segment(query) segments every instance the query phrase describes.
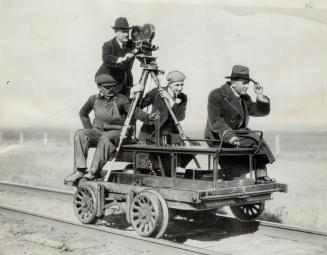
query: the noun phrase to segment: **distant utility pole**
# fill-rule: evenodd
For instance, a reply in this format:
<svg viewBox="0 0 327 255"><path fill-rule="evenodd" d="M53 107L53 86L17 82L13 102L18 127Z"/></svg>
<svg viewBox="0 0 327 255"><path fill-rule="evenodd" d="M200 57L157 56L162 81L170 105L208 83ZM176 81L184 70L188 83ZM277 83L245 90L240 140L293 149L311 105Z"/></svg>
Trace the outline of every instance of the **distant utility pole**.
<svg viewBox="0 0 327 255"><path fill-rule="evenodd" d="M24 143L24 136L22 131L21 130L20 135L19 143L22 144Z"/></svg>
<svg viewBox="0 0 327 255"><path fill-rule="evenodd" d="M44 132L43 137L43 143L46 145L48 142L48 137L47 132Z"/></svg>
<svg viewBox="0 0 327 255"><path fill-rule="evenodd" d="M275 151L276 155L280 155L280 139L279 134L276 134L275 137Z"/></svg>

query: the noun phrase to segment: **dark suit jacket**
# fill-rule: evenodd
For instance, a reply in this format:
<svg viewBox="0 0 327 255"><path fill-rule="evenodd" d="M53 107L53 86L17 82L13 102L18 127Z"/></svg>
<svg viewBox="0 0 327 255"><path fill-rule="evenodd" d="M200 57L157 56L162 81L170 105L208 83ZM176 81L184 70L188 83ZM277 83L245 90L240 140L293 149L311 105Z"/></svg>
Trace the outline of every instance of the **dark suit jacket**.
<svg viewBox="0 0 327 255"><path fill-rule="evenodd" d="M159 124L161 132L166 131L166 132L178 134L178 131L167 107L163 99L160 97L158 88L154 88L146 94L141 103L140 108L142 109L152 104L152 112L160 111L160 119ZM180 121L184 120L187 102L187 98L186 94L182 93L177 97L182 101L178 104L175 103L172 107L172 109L177 119ZM150 124L144 123L142 127L140 133L141 131L140 138L142 135L142 133L148 138L152 137L155 129L154 125ZM163 88L163 89L167 90L167 87Z"/></svg>
<svg viewBox="0 0 327 255"><path fill-rule="evenodd" d="M133 77L131 71L134 62L134 58L121 64L117 64L118 57L124 57L127 53L131 53L133 50L133 43L129 41L126 45L124 49L120 47L116 38L116 37L109 41L104 43L102 49L102 58L103 62L96 73L96 76L100 74L108 74L115 78L121 85L121 89L120 93L129 96L130 89L133 85Z"/></svg>
<svg viewBox="0 0 327 255"><path fill-rule="evenodd" d="M270 102L268 97L268 103L259 101L253 102L248 94L242 96L245 104L244 112L239 100L235 95L232 90L230 86L230 81L219 88L215 89L209 94L207 107L208 113L207 122L204 136L206 140L207 139L221 139L224 131L229 130L236 130L240 129L241 123L246 124L242 127L246 129L248 124L249 116L264 116L270 113ZM224 141L227 143L233 134L230 133L224 136Z"/></svg>

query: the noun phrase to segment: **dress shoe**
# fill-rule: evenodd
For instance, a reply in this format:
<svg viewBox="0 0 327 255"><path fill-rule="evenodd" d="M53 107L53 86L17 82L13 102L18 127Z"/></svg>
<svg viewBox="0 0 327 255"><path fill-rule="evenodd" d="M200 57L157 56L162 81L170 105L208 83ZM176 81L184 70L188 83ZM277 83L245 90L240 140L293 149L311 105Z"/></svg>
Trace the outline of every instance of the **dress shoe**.
<svg viewBox="0 0 327 255"><path fill-rule="evenodd" d="M267 176L262 176L264 177L258 177L255 182L257 184L262 184L273 183L277 181L273 178L271 178Z"/></svg>
<svg viewBox="0 0 327 255"><path fill-rule="evenodd" d="M85 174L85 172L77 170L76 172L72 174L67 176L64 181L67 182L75 182L79 179L83 177Z"/></svg>
<svg viewBox="0 0 327 255"><path fill-rule="evenodd" d="M94 180L96 176L96 174L94 172L90 171L85 175L84 174L84 179L90 180Z"/></svg>

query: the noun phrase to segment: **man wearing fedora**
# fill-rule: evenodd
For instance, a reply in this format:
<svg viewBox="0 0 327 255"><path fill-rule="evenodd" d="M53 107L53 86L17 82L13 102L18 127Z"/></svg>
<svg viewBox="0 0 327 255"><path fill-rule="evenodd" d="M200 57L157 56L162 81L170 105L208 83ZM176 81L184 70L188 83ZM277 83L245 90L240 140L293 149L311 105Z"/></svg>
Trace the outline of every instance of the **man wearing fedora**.
<svg viewBox="0 0 327 255"><path fill-rule="evenodd" d="M258 117L268 115L270 111L270 100L267 96L263 95L263 88L261 85L250 78L248 66L234 65L230 76L224 77L230 80L219 88L215 89L209 94L207 107L208 113L207 122L204 135L208 142L209 146L218 146L219 142L209 140L220 140L223 138L223 145L229 147L251 147L257 145L260 138L257 134L252 133L248 134L237 135L233 132L229 132L223 137L223 133L228 130L249 130L248 127L249 116L253 116ZM256 183L265 183L274 182L274 180L267 176L267 171L266 164L274 162L275 159L267 143L263 140L257 155L255 156L254 161L256 176ZM227 179L240 176L249 171L249 164L248 157L238 156L237 160L233 157L221 157L219 163L223 169ZM256 95L256 101L253 102L247 92L250 81L254 83L254 91Z"/></svg>
<svg viewBox="0 0 327 255"><path fill-rule="evenodd" d="M102 47L102 59L103 63L99 68L95 76L102 74L107 74L112 76L119 84L120 92L128 97L129 97L130 91L133 84L133 78L131 70L134 62L134 57L133 50L134 46L131 40L129 40L129 31L131 28L126 17L120 17L115 20L115 25L112 27L115 33L115 37L110 40L104 43Z"/></svg>

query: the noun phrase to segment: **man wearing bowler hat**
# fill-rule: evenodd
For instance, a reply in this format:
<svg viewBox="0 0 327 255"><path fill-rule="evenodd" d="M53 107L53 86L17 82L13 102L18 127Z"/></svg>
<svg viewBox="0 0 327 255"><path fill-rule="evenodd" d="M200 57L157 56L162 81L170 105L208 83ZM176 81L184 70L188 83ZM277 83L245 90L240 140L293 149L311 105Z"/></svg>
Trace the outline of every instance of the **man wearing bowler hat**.
<svg viewBox="0 0 327 255"><path fill-rule="evenodd" d="M103 74L107 74L112 76L119 84L120 92L128 97L129 97L130 91L133 84L133 78L131 70L135 59L133 54L133 50L134 46L131 40L129 40L129 31L131 28L126 17L120 17L115 20L115 25L112 27L115 33L115 37L108 41L103 44L102 49L102 60L103 62L96 74L96 76Z"/></svg>
<svg viewBox="0 0 327 255"><path fill-rule="evenodd" d="M82 107L79 113L84 129L79 130L75 133L74 142L75 173L69 176L65 180L66 182L70 181L74 182L83 177L86 179L91 180L98 176L102 168L110 158L115 151L120 139L120 134L130 107L130 101L125 95L119 94L119 83L111 76L107 74L101 74L96 76L95 80L98 85L99 94L90 96L86 102ZM150 114L144 112L137 106L134 112L134 117L142 121L153 121L155 118ZM86 175L87 165L86 163L89 147L96 147L96 149L90 169L90 170ZM93 109L94 117L93 124L91 123L89 115Z"/></svg>
<svg viewBox="0 0 327 255"><path fill-rule="evenodd" d="M253 116L258 117L268 115L270 111L270 100L267 96L263 95L263 88L261 85L250 78L248 66L234 65L230 76L224 77L230 80L219 88L215 89L209 94L207 107L208 113L206 128L204 133L205 139L219 140L223 138L223 142L224 146L235 147L251 147L257 145L260 137L254 133L238 135L230 131L223 137L223 133L228 130L249 130L248 127L249 116ZM254 159L254 163L256 171L256 183L265 183L274 182L274 180L267 176L267 171L266 164L274 162L275 158L265 141L263 140L259 150ZM231 178L243 175L249 170L249 164L248 157L237 156L240 158L230 157L220 157L220 165L224 170L226 178ZM250 82L254 82L254 91L256 95L256 101L253 102L247 92ZM209 146L218 146L219 142L212 141L208 141Z"/></svg>

